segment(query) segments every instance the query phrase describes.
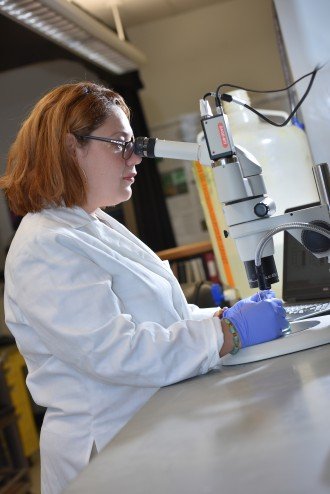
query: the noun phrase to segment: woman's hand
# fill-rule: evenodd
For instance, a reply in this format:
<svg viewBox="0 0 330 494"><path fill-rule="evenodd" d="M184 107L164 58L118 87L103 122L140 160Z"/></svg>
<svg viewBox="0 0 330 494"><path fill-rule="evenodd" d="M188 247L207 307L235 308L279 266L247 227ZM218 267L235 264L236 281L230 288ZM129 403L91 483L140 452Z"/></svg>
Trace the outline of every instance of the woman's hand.
<svg viewBox="0 0 330 494"><path fill-rule="evenodd" d="M236 330L239 336L242 348L272 340L278 338L282 335L283 330L287 328L289 324L286 318L286 313L283 307L282 301L278 299L266 297L259 301L254 298L245 299L239 302L232 307L223 311L222 317L230 322Z"/></svg>
<svg viewBox="0 0 330 494"><path fill-rule="evenodd" d="M232 351L234 346L233 335L230 331L226 320L228 320L236 330L240 340L240 348L246 347L275 339L282 336L283 330L287 328L289 324L285 317L285 311L281 300L275 298L275 293L271 290L263 290L247 298L238 301L233 307L229 308L225 307L217 311L214 316L220 318L224 337L224 342L220 352L221 357Z"/></svg>
<svg viewBox="0 0 330 494"><path fill-rule="evenodd" d="M251 296L247 298L241 300L236 303L235 306L238 307L247 303L252 302L250 301L256 302L267 299L275 298L275 294L276 293L271 290L262 290ZM224 307L219 310L212 316L222 318L223 314L223 312L229 307Z"/></svg>
<svg viewBox="0 0 330 494"><path fill-rule="evenodd" d="M224 311L227 309L228 309L228 307L224 307L222 308L221 308L217 311L214 313L213 317L217 317L221 319Z"/></svg>

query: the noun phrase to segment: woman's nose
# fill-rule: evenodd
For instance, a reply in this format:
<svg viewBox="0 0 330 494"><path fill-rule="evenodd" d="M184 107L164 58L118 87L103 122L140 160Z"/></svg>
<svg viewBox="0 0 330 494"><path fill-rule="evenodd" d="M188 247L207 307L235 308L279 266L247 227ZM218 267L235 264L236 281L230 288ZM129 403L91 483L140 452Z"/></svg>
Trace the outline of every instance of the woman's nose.
<svg viewBox="0 0 330 494"><path fill-rule="evenodd" d="M139 156L133 152L130 158L126 160L126 165L129 166L135 166L141 163L143 157Z"/></svg>

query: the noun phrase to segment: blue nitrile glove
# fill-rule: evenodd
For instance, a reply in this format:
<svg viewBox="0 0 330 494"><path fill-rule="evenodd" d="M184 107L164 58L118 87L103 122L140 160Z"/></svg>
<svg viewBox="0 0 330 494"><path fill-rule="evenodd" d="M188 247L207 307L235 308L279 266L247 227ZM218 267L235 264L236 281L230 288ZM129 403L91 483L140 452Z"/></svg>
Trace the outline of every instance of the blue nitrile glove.
<svg viewBox="0 0 330 494"><path fill-rule="evenodd" d="M241 306L252 301L253 302L258 302L262 300L270 299L275 298L275 292L271 290L262 290L247 298L238 301L235 305L236 307L237 305Z"/></svg>
<svg viewBox="0 0 330 494"><path fill-rule="evenodd" d="M249 299L244 299L222 313L222 317L228 319L232 324L239 335L242 348L272 340L282 336L282 331L287 328L289 324L286 318L286 314L281 300L274 298L267 298L260 301L256 301Z"/></svg>
<svg viewBox="0 0 330 494"><path fill-rule="evenodd" d="M269 289L267 290L262 290L251 296L248 300L256 302L258 302L262 300L272 299L276 297L275 292Z"/></svg>

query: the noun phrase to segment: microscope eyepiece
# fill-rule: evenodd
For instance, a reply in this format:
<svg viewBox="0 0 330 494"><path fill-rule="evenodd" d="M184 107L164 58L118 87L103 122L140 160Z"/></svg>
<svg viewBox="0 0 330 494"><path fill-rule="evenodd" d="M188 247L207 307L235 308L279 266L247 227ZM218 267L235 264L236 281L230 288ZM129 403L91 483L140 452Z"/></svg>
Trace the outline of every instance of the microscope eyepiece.
<svg viewBox="0 0 330 494"><path fill-rule="evenodd" d="M134 142L134 153L139 156L143 157L154 158L155 156L154 152L157 139L158 138L138 137L137 137Z"/></svg>

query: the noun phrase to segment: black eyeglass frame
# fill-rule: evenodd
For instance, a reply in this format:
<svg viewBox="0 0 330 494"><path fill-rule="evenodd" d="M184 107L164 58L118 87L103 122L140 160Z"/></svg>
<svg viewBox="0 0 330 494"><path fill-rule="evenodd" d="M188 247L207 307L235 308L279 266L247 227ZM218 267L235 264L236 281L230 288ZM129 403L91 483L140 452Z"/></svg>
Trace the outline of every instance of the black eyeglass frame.
<svg viewBox="0 0 330 494"><path fill-rule="evenodd" d="M126 160L130 159L132 155L134 152L134 143L135 141L133 137L128 141L123 141L105 137L94 136L88 135L75 135L76 138L83 140L87 139L101 141L118 145L122 146L122 158ZM125 155L127 154L127 148L128 150L129 155ZM128 146L131 145L130 149Z"/></svg>

